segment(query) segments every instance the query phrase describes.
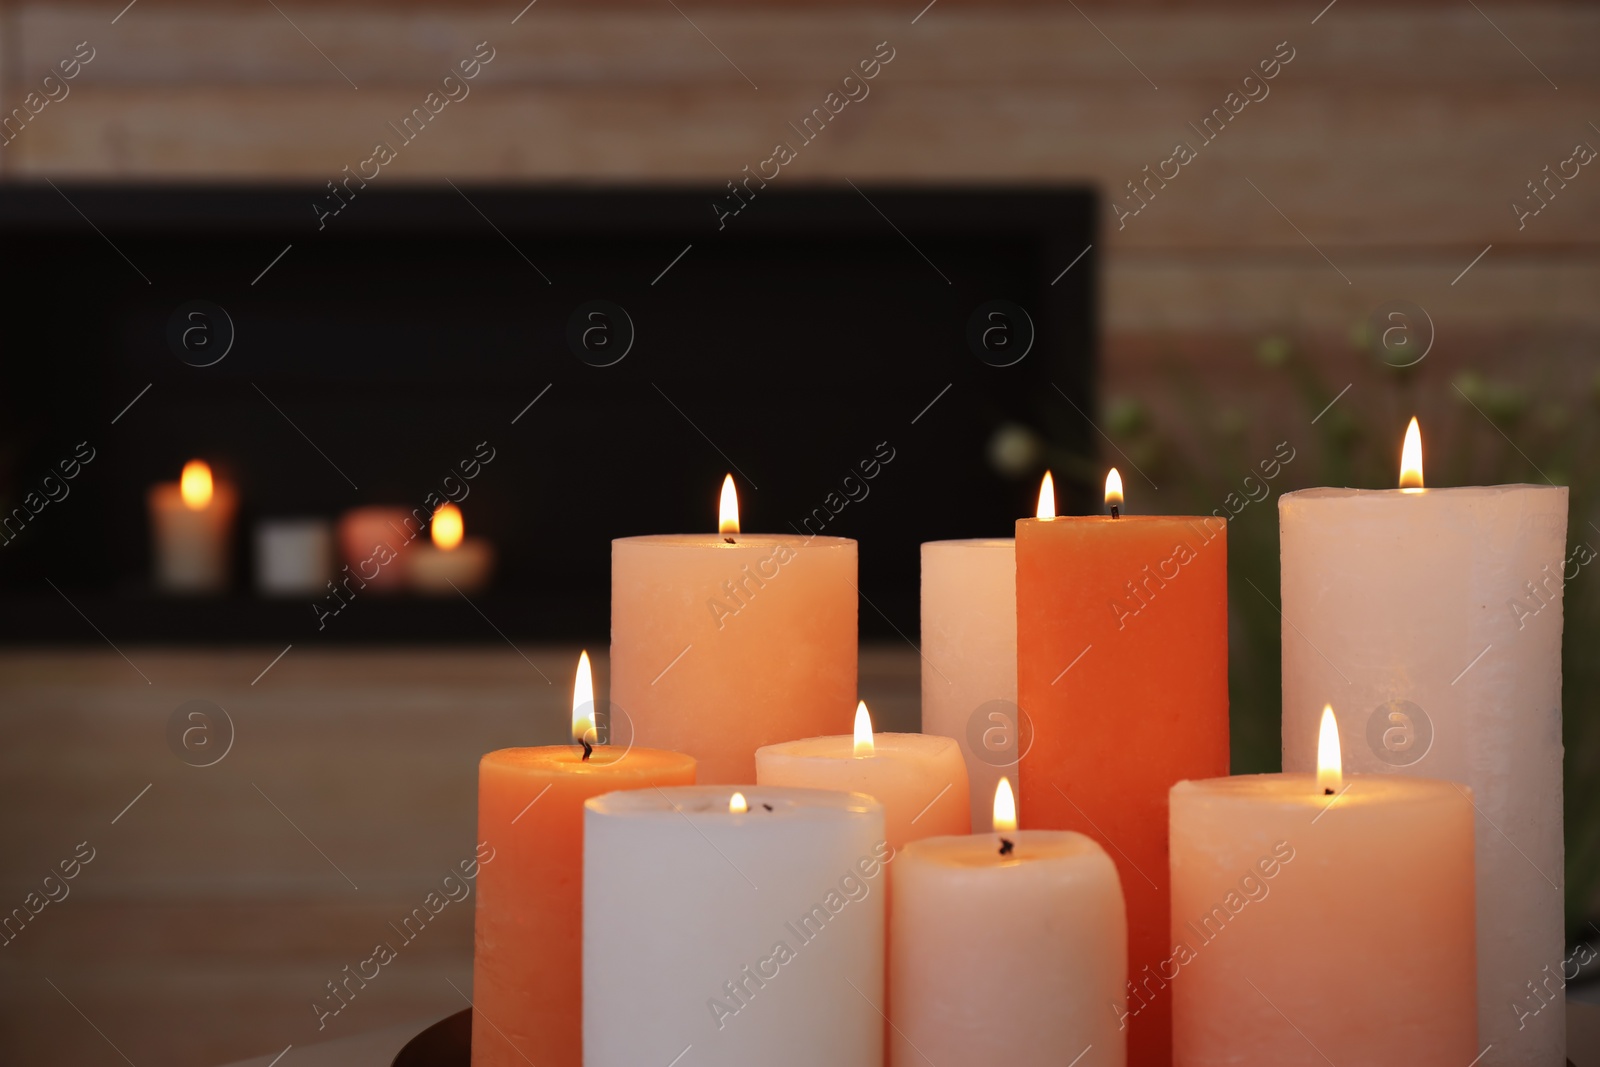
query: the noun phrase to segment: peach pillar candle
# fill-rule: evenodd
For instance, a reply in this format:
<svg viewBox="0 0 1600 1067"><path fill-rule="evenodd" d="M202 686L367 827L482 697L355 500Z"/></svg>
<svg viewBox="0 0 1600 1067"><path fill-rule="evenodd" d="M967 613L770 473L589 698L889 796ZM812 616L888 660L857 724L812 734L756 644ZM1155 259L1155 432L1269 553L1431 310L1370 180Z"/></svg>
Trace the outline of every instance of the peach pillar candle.
<svg viewBox="0 0 1600 1067"><path fill-rule="evenodd" d="M1174 1063L1179 1067L1268 1064L1274 1067L1325 1067L1329 1063L1367 1067L1462 1067L1479 1061L1474 954L1474 814L1470 793L1456 783L1406 776L1340 775L1333 713L1324 710L1326 767L1317 773L1251 775L1178 783L1171 791L1172 946L1167 960L1135 976L1130 1004L1171 996L1174 1022Z"/></svg>
<svg viewBox="0 0 1600 1067"><path fill-rule="evenodd" d="M1310 489L1284 495L1279 502L1282 553L1284 768L1306 770L1320 702L1333 699L1353 710L1342 723L1347 761L1354 771L1447 778L1470 785L1477 807L1477 866L1479 1033L1489 1050L1479 1067L1561 1067L1565 1062L1565 1000L1538 985L1564 951L1561 672L1564 574L1577 573L1565 550L1569 489L1536 485L1422 488L1421 434L1413 419L1407 438L1417 454L1402 464L1402 488L1386 490Z"/></svg>
<svg viewBox="0 0 1600 1067"><path fill-rule="evenodd" d="M612 542L612 701L632 721L637 741L694 755L702 783L741 783L755 779L754 750L766 744L848 731L857 692L857 543L849 538L741 534L731 478L725 481L719 534L626 537Z"/></svg>
<svg viewBox="0 0 1600 1067"><path fill-rule="evenodd" d="M157 484L150 489L147 502L150 515L156 587L166 592L190 594L222 592L228 585L232 526L237 507L237 494L229 483L213 480L212 471L204 461L192 460L183 467L179 482Z"/></svg>
<svg viewBox="0 0 1600 1067"><path fill-rule="evenodd" d="M1130 974L1169 956L1167 800L1170 787L1180 779L1225 775L1229 766L1227 639L1226 526L1215 519L1120 515L1121 484L1107 483L1113 517L1053 517L1055 503L1041 491L1041 517L1017 522L1018 702L1032 725L1032 748L1019 765L1021 810L1024 828L1078 830L1101 842L1116 860L1127 901ZM1139 1067L1162 1067L1170 1058L1170 1004L1163 998L1130 1020L1129 1062Z"/></svg>
<svg viewBox="0 0 1600 1067"><path fill-rule="evenodd" d="M521 1067L530 1061L542 1067L582 1067L582 1003L583 805L588 798L617 790L692 784L696 767L691 757L673 752L596 745L586 759L584 740L593 739L593 699L587 654L583 654L574 691L574 745L502 749L483 756L479 772L479 838L495 849L495 861L480 867L475 919L472 1067Z"/></svg>
<svg viewBox="0 0 1600 1067"><path fill-rule="evenodd" d="M873 733L864 701L857 708L855 734L817 737L765 746L756 751L756 781L763 786L814 788L862 793L876 798L884 807L886 840L896 851L912 840L936 835L967 834L970 830L966 769L956 742L947 737L902 733Z"/></svg>
<svg viewBox="0 0 1600 1067"><path fill-rule="evenodd" d="M888 857L881 804L861 794L803 789L699 787L612 793L587 801L584 882L584 1066L596 1067L881 1067L883 1054L882 988L884 965L883 866Z"/></svg>
<svg viewBox="0 0 1600 1067"><path fill-rule="evenodd" d="M1017 683L1015 544L1012 537L924 542L921 547L922 732L953 738L961 749L968 775L972 826L985 825L1000 777L1008 774L1015 778L1020 722L1016 707Z"/></svg>
<svg viewBox="0 0 1600 1067"><path fill-rule="evenodd" d="M1123 1067L1126 1039L1115 1012L1105 1010L1123 1001L1127 964L1124 901L1115 865L1102 847L1086 835L1068 831L1017 830L1009 782L1002 777L993 799L993 834L928 838L910 844L896 857L890 962L891 1067L923 1067L931 1061L945 1067Z"/></svg>

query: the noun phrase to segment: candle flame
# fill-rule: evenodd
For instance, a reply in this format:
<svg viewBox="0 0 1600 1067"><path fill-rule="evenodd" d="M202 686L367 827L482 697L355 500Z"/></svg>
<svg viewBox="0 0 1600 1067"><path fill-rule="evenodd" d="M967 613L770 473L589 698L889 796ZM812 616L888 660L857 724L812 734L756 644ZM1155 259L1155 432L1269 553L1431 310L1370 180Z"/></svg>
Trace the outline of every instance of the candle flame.
<svg viewBox="0 0 1600 1067"><path fill-rule="evenodd" d="M993 828L996 833L1015 832L1017 828L1017 818L1015 796L1008 778L1002 776L996 788L993 809Z"/></svg>
<svg viewBox="0 0 1600 1067"><path fill-rule="evenodd" d="M869 713L864 701L859 701L854 720L854 742L853 753L855 757L871 757L875 752L872 726Z"/></svg>
<svg viewBox="0 0 1600 1067"><path fill-rule="evenodd" d="M204 462L198 459L187 462L183 468L180 479L180 492L184 503L190 510L200 510L206 508L212 500L214 488L211 468Z"/></svg>
<svg viewBox="0 0 1600 1067"><path fill-rule="evenodd" d="M1124 504L1123 485L1121 477L1117 469L1112 467L1107 476L1105 486L1105 504L1109 507L1120 507Z"/></svg>
<svg viewBox="0 0 1600 1067"><path fill-rule="evenodd" d="M725 476L721 491L719 507L719 534L736 534L740 532L737 495L734 482L730 473Z"/></svg>
<svg viewBox="0 0 1600 1067"><path fill-rule="evenodd" d="M1035 517L1043 519L1056 517L1056 504L1052 473L1047 469L1042 480Z"/></svg>
<svg viewBox="0 0 1600 1067"><path fill-rule="evenodd" d="M1424 488L1421 437L1417 418L1413 416L1406 431L1402 451L1399 487L1404 490L1416 491Z"/></svg>
<svg viewBox="0 0 1600 1067"><path fill-rule="evenodd" d="M732 814L741 814L748 812L748 804L746 799L742 793L737 791L732 794L729 803L729 812Z"/></svg>
<svg viewBox="0 0 1600 1067"><path fill-rule="evenodd" d="M1331 705L1325 705L1320 724L1317 765L1317 788L1324 793L1337 793L1342 786L1342 754L1337 724Z"/></svg>
<svg viewBox="0 0 1600 1067"><path fill-rule="evenodd" d="M596 743L598 736L594 722L594 693L590 660L585 649L580 655L573 690L572 715L572 736L574 743Z"/></svg>
<svg viewBox="0 0 1600 1067"><path fill-rule="evenodd" d="M453 503L445 503L434 513L431 524L431 535L433 544L441 550L447 551L455 549L464 538L464 524L461 510Z"/></svg>

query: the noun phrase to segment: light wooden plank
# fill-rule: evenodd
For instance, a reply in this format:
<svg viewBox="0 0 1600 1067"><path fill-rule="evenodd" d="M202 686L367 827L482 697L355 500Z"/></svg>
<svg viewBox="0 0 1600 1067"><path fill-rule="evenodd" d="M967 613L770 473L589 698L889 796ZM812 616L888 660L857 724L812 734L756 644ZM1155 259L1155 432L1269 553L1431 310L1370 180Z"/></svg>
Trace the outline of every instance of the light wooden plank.
<svg viewBox="0 0 1600 1067"><path fill-rule="evenodd" d="M1092 181L1114 191L1165 159L1180 138L1199 147L1197 157L1136 216L1120 221L1107 204L1105 242L1110 249L1236 247L1290 249L1339 261L1346 248L1426 244L1479 249L1492 241L1518 247L1584 247L1600 239L1600 175L1586 170L1520 233L1510 202L1543 167L1564 160L1587 129L1583 114L1600 114L1600 92L1563 91L1561 109L1548 108L1544 89L1489 87L1475 94L1436 91L1311 93L1289 86L1242 113L1214 144L1204 145L1190 127L1218 98L1192 89L1094 99L1068 88L955 88L882 84L868 99L847 108L808 146L789 127L823 102L818 91L779 87L758 93L732 88L485 88L444 110L408 145L389 127L423 102L421 92L298 87L189 90L87 86L40 116L13 145L15 173L32 176L227 179L272 177L325 183L369 156L380 138L396 145L398 157L374 182L495 179L705 182L712 189L762 162L781 139L800 146L799 156L775 181L780 187L812 182ZM1458 137L1421 131L1471 131Z"/></svg>
<svg viewBox="0 0 1600 1067"><path fill-rule="evenodd" d="M20 78L36 82L78 41L89 39L100 51L92 70L95 81L143 85L345 84L340 69L359 86L425 86L486 40L497 50L484 80L534 85L704 83L747 88L734 63L759 84L794 81L819 87L845 73L886 39L897 49L892 81L977 85L1058 84L1096 87L1105 94L1154 91L1139 70L1161 87L1194 81L1219 98L1285 40L1295 51L1283 83L1330 83L1358 88L1545 86L1533 63L1563 89L1600 83L1600 66L1591 61L1592 42L1600 35L1600 10L1545 4L1496 12L1496 23L1516 45L1468 5L1373 10L1346 2L1311 26L1313 12L1274 8L1150 11L1125 6L1027 11L978 9L944 0L912 24L923 4L813 14L806 6L752 10L653 3L621 12L545 0L511 24L519 5L434 11L318 5L227 8L135 6L113 28L102 7L25 3L18 12Z"/></svg>

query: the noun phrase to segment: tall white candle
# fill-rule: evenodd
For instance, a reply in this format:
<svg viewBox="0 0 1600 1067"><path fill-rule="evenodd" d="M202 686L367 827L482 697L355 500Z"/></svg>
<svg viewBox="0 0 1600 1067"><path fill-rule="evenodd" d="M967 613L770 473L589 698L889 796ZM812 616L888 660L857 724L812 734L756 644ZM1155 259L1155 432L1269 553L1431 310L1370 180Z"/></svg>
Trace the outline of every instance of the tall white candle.
<svg viewBox="0 0 1600 1067"><path fill-rule="evenodd" d="M889 858L881 804L860 794L805 789L693 786L612 793L586 801L584 856L584 1067L625 1067L681 1061L701 1067L881 1067L883 1053L884 865Z"/></svg>
<svg viewBox="0 0 1600 1067"><path fill-rule="evenodd" d="M929 541L921 545L922 732L955 739L966 763L972 826L987 826L994 792L1002 775L1015 777L1021 719L1017 709L1017 629L1014 538Z"/></svg>
<svg viewBox="0 0 1600 1067"><path fill-rule="evenodd" d="M1483 1067L1563 1067L1565 1040L1564 1001L1536 999L1533 988L1564 953L1561 682L1562 579L1568 496L1566 487L1506 486L1383 490L1310 489L1280 498L1283 634L1284 768L1309 770L1319 711L1327 701L1351 710L1340 724L1347 767L1357 772L1414 774L1470 785L1476 807L1479 1031L1482 1044L1492 1044Z"/></svg>
<svg viewBox="0 0 1600 1067"><path fill-rule="evenodd" d="M147 501L150 516L156 587L166 592L186 594L220 593L227 588L229 578L232 525L238 502L236 491L227 482L213 480L210 466L196 459L185 464L179 482L158 484L150 488Z"/></svg>

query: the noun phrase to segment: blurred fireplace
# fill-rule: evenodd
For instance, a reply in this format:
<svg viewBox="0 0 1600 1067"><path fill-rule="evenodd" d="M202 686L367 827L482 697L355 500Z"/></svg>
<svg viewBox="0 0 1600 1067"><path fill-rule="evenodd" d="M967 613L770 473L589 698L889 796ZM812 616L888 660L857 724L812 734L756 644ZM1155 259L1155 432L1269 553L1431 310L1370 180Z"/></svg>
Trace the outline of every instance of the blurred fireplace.
<svg viewBox="0 0 1600 1067"><path fill-rule="evenodd" d="M1036 426L1066 450L1092 455L1096 256L1074 261L1093 239L1094 197L1081 188L832 189L764 193L721 229L712 207L722 190L451 185L362 193L337 215L319 219L311 207L326 191L281 187L19 186L0 188L11 390L0 400L0 514L13 516L0 545L0 582L9 603L0 638L14 642L135 640L238 641L500 640L495 628L514 638L603 641L608 628L609 538L636 533L712 530L722 474L735 471L747 531L802 531L860 538L863 636L916 635L919 541L1009 533L1013 518L1031 509L1036 475L1007 479L987 459L994 430L1008 422ZM468 534L492 540L500 557L492 587L472 600L371 596L319 630L312 597L268 600L253 590L251 529L263 518L337 515L361 503L415 508L464 487ZM240 489L231 593L179 600L152 592L145 490L199 455ZM220 363L193 367L168 340L192 305L231 320L232 346ZM1032 350L1011 367L976 356L972 344L992 320L1015 346L1027 329L1015 307L1032 322ZM458 467L488 448L494 455L468 484ZM42 480L92 450L71 482ZM1097 503L1067 484L1062 506L1081 510ZM201 318L219 344L228 326Z"/></svg>

